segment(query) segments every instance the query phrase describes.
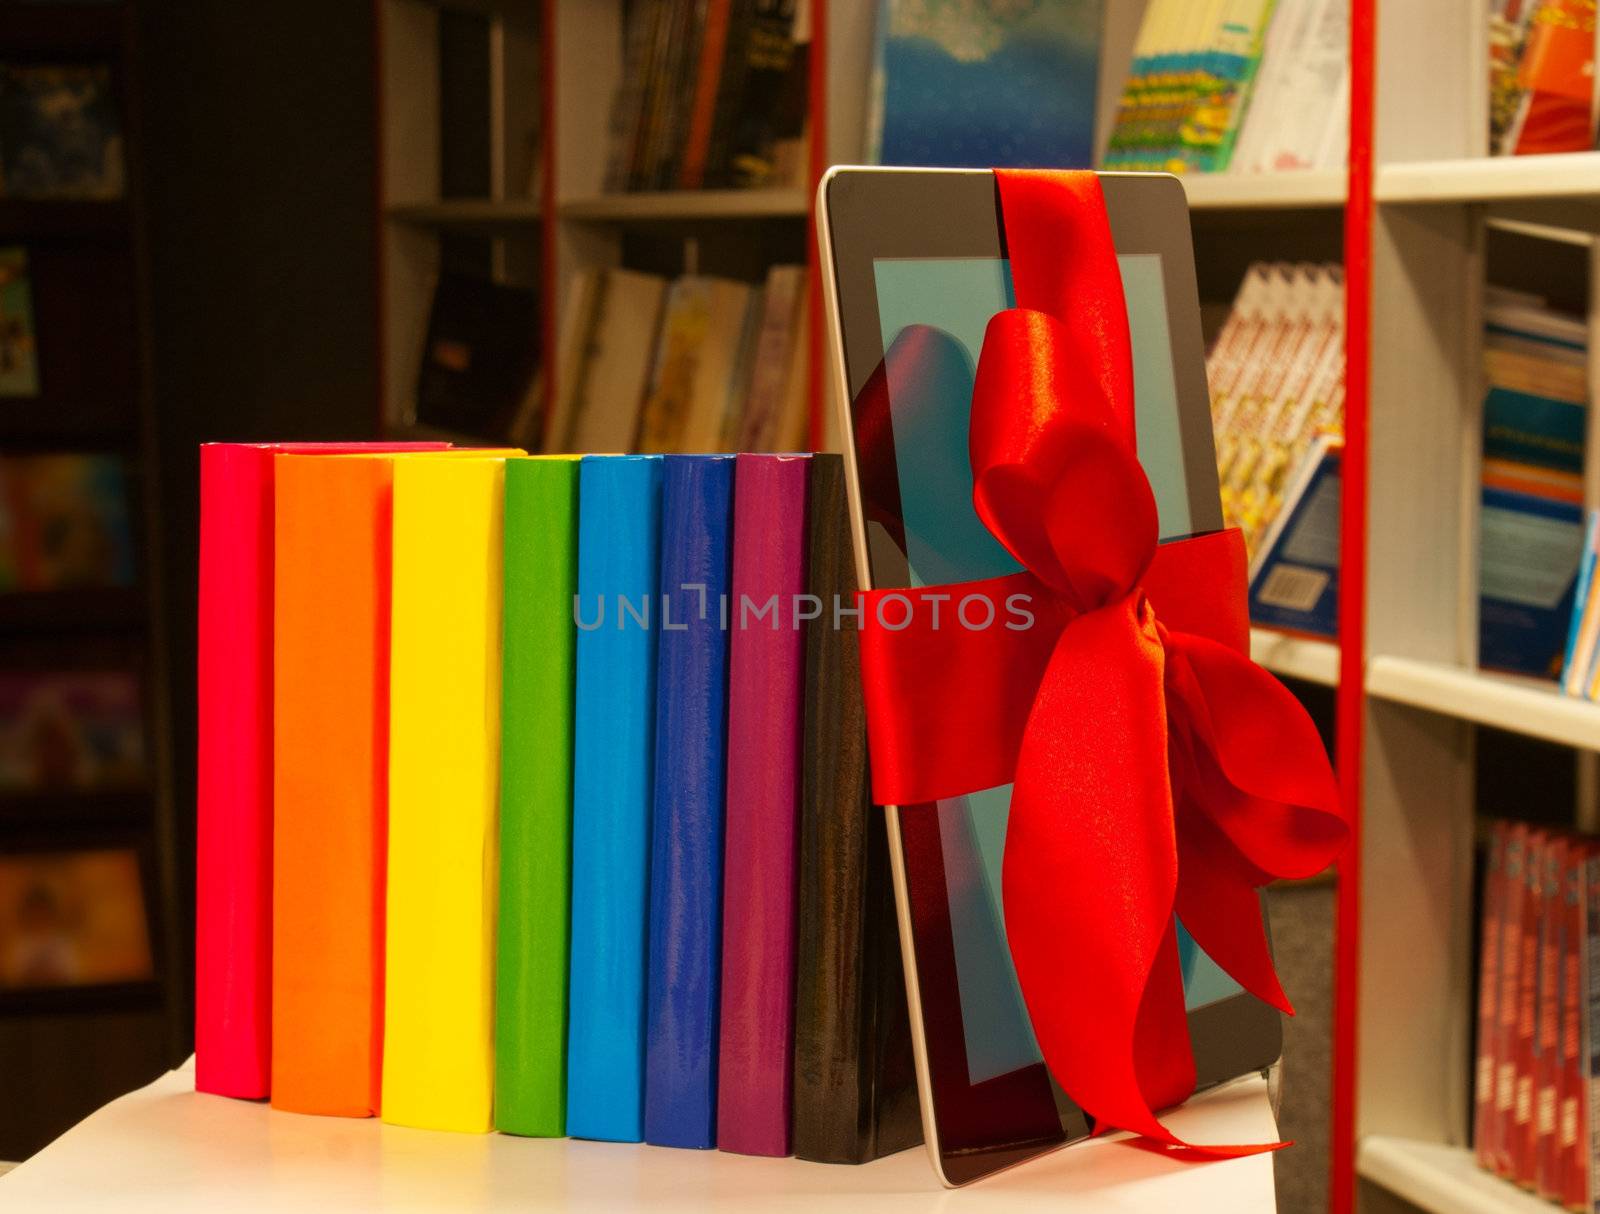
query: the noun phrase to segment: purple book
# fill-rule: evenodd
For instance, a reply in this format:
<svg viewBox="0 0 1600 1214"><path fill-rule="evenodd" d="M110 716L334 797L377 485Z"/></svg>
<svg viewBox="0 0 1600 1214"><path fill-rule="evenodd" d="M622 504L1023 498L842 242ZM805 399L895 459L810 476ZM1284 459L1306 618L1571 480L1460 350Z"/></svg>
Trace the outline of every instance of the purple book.
<svg viewBox="0 0 1600 1214"><path fill-rule="evenodd" d="M804 629L795 622L797 596L805 592L805 534L808 456L738 455L735 473L732 587L728 610L730 637L722 975L717 1139L720 1150L781 1157L791 1150L791 1049L794 1019L797 855L796 846L801 744Z"/></svg>

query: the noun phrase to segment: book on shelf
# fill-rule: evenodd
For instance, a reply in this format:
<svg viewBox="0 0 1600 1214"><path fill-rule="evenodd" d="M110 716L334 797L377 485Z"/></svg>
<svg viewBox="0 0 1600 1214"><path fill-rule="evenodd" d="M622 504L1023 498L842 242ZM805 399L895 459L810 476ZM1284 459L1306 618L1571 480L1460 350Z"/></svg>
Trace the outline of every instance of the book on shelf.
<svg viewBox="0 0 1600 1214"><path fill-rule="evenodd" d="M97 792L140 788L148 781L140 684L133 670L95 670L27 669L0 672L0 795L72 791Z"/></svg>
<svg viewBox="0 0 1600 1214"><path fill-rule="evenodd" d="M1600 701L1600 583L1596 577L1597 547L1600 543L1600 511L1589 511L1563 656L1562 688L1569 695Z"/></svg>
<svg viewBox="0 0 1600 1214"><path fill-rule="evenodd" d="M1347 134L1345 118L1349 86L1348 5L1341 0L1244 0L1234 4L1195 5L1185 0L1153 0L1146 7L1102 167L1110 169L1259 172L1341 167L1345 161Z"/></svg>
<svg viewBox="0 0 1600 1214"><path fill-rule="evenodd" d="M0 197L72 200L103 200L121 198L126 191L122 127L110 69L106 64L11 63L0 65Z"/></svg>
<svg viewBox="0 0 1600 1214"><path fill-rule="evenodd" d="M622 78L612 102L604 183L607 191L798 186L805 180L811 0L642 0L630 6L624 41Z"/></svg>
<svg viewBox="0 0 1600 1214"><path fill-rule="evenodd" d="M1552 679L1561 674L1583 548L1582 475L1587 408L1587 334L1584 320L1552 310L1537 296L1491 288L1485 306L1484 369L1488 386L1484 403L1480 559L1479 660L1485 667Z"/></svg>
<svg viewBox="0 0 1600 1214"><path fill-rule="evenodd" d="M571 282L560 344L556 399L545 443L546 451L728 452L802 450L809 446L809 297L804 266L775 265L759 285L724 278L691 275L672 280L621 269L582 271Z"/></svg>
<svg viewBox="0 0 1600 1214"><path fill-rule="evenodd" d="M734 457L726 455L673 455L664 460L661 517L660 601L662 614L657 656L651 849L644 1138L650 1144L708 1149L717 1146L717 1072L722 959L722 904L729 636L711 605L723 602L729 588L733 526Z"/></svg>
<svg viewBox="0 0 1600 1214"><path fill-rule="evenodd" d="M120 456L98 454L51 454L23 456L0 456L0 592L131 587L135 581L134 545L126 471Z"/></svg>
<svg viewBox="0 0 1600 1214"><path fill-rule="evenodd" d="M569 920L571 888L572 760L572 698L576 642L571 613L576 583L577 460L569 458L512 459L506 464L503 528L503 644L499 821L500 859L495 982L495 1128L502 1132L542 1137L565 1135Z"/></svg>
<svg viewBox="0 0 1600 1214"><path fill-rule="evenodd" d="M538 297L534 291L448 270L440 275L433 297L416 389L416 420L445 432L496 441L528 442L536 440L540 421L536 372L539 354Z"/></svg>
<svg viewBox="0 0 1600 1214"><path fill-rule="evenodd" d="M1287 630L1327 636L1335 633L1344 385L1343 280L1340 266L1319 264L1258 263L1250 267L1206 361L1225 519L1241 528L1250 554L1251 618Z"/></svg>
<svg viewBox="0 0 1600 1214"><path fill-rule="evenodd" d="M1103 0L1053 0L1021 5L953 5L937 0L880 0L868 123L869 161L880 164L978 168L1000 165L1012 167L1087 167L1093 162Z"/></svg>
<svg viewBox="0 0 1600 1214"><path fill-rule="evenodd" d="M1596 144L1596 0L1492 0L1488 18L1489 74L1489 148L1492 155L1519 155L1588 150Z"/></svg>
<svg viewBox="0 0 1600 1214"><path fill-rule="evenodd" d="M134 846L95 846L9 851L0 857L0 946L0 993L103 986L148 981L157 975L140 851Z"/></svg>
<svg viewBox="0 0 1600 1214"><path fill-rule="evenodd" d="M20 247L0 247L0 397L34 397L40 393L37 342L27 251Z"/></svg>
<svg viewBox="0 0 1600 1214"><path fill-rule="evenodd" d="M1478 1165L1569 1210L1592 1209L1600 1140L1593 1123L1593 1082L1600 1077L1600 962L1600 852L1591 838L1505 821L1491 823L1479 908L1479 977L1476 1013L1478 1051L1473 1071L1473 1151Z"/></svg>

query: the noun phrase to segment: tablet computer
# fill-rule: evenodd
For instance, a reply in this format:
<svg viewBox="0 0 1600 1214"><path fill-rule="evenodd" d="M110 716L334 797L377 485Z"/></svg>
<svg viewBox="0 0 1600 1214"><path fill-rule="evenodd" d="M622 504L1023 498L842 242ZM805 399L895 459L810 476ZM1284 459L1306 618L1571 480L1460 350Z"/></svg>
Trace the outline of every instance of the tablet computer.
<svg viewBox="0 0 1600 1214"><path fill-rule="evenodd" d="M834 168L818 186L819 236L860 584L865 588L935 585L1004 575L1020 568L983 526L974 510L967 438L973 377L988 319L1015 303L995 177L988 171ZM1006 944L999 882L1011 788L1004 786L929 805L886 807L925 1136L936 1170L946 1184L959 1185L1093 1132L1094 1126L1053 1083L1038 1051ZM1133 355L1139 456L1153 487L1164 542L1223 527L1187 203L1181 183L1169 174L1109 174L1101 178L1127 302ZM1178 927L1186 1001L1199 1083L1202 1088L1270 1066L1282 1053L1279 1013L1244 991Z"/></svg>

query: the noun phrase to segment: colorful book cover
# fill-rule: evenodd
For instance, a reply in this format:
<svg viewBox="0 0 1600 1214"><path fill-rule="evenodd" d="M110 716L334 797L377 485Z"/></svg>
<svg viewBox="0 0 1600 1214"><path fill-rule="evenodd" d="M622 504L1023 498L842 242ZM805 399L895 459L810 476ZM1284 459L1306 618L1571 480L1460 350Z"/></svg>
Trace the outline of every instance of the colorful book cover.
<svg viewBox="0 0 1600 1214"><path fill-rule="evenodd" d="M0 856L0 992L27 992L150 982L156 973L140 852L130 847L95 847L80 850L12 851Z"/></svg>
<svg viewBox="0 0 1600 1214"><path fill-rule="evenodd" d="M739 455L735 475L733 571L730 601L729 717L717 1146L725 1151L784 1156L791 1150L792 1096L791 1054L794 1028L797 850L805 638L797 598L806 592L805 529L809 456Z"/></svg>
<svg viewBox="0 0 1600 1214"><path fill-rule="evenodd" d="M201 446L197 666L197 758L195 1036L197 1091L247 1098L266 1098L270 1084L271 932L273 749L274 452L336 454L443 448L446 444L215 444Z"/></svg>
<svg viewBox="0 0 1600 1214"><path fill-rule="evenodd" d="M732 456L669 456L665 458L661 507L660 618L656 682L655 773L652 822L644 1137L654 1145L708 1149L717 1146L717 1063L722 931L723 835L728 634L722 626L722 610L729 588L735 460Z"/></svg>
<svg viewBox="0 0 1600 1214"><path fill-rule="evenodd" d="M879 164L945 167L1089 167L1093 162L1102 0L1053 0L1021 5L974 5L942 0L882 0L879 11L879 35L872 91L869 159Z"/></svg>
<svg viewBox="0 0 1600 1214"><path fill-rule="evenodd" d="M18 247L0 248L0 397L30 397L38 395L40 390L36 332L26 249Z"/></svg>
<svg viewBox="0 0 1600 1214"><path fill-rule="evenodd" d="M14 63L0 66L0 195L18 198L111 199L124 195L125 175L121 122L108 65L55 65Z"/></svg>
<svg viewBox="0 0 1600 1214"><path fill-rule="evenodd" d="M578 461L570 458L511 460L506 467L500 798L500 880L495 1000L495 1126L501 1132L556 1138L565 1134L572 793L573 690L576 641L573 615L577 562Z"/></svg>
<svg viewBox="0 0 1600 1214"><path fill-rule="evenodd" d="M22 793L61 790L103 791L138 787L148 780L140 683L133 671L101 670L13 670L0 673L0 793Z"/></svg>
<svg viewBox="0 0 1600 1214"><path fill-rule="evenodd" d="M136 575L129 493L123 458L93 453L0 457L0 512L6 513L11 552L10 589L33 591L132 586Z"/></svg>
<svg viewBox="0 0 1600 1214"><path fill-rule="evenodd" d="M273 1106L297 1112L363 1117L379 1110L382 1060L384 912L386 857L391 555L394 461L391 457L332 457L288 454L276 457L274 468L272 987L271 1099Z"/></svg>
<svg viewBox="0 0 1600 1214"><path fill-rule="evenodd" d="M645 1013L657 634L651 602L657 594L662 472L660 456L587 456L580 463L578 555L577 638L574 709L571 961L569 997L567 1133L576 1137L636 1142L642 1138L645 1067Z"/></svg>
<svg viewBox="0 0 1600 1214"><path fill-rule="evenodd" d="M393 504L388 870L386 913L382 1120L412 1127L482 1132L493 1129L493 1002L498 854L497 810L502 654L502 518L506 459L464 453L451 459L397 461L395 468Z"/></svg>

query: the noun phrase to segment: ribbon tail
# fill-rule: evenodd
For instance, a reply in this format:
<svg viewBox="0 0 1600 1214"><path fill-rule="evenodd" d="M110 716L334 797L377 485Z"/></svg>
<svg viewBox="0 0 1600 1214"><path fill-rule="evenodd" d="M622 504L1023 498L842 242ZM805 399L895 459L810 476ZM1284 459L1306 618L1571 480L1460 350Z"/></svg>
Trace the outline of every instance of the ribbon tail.
<svg viewBox="0 0 1600 1214"><path fill-rule="evenodd" d="M1065 1091L1099 1123L1170 1141L1145 1093L1165 1102L1181 1099L1193 1086L1192 1063L1172 1065L1181 1048L1161 1048L1153 1059L1164 1073L1140 1073L1138 1044L1186 1043L1180 985L1175 1007L1168 988L1158 989L1141 1028L1140 1015L1170 927L1178 864L1167 775L1161 644L1131 599L1090 614L1063 630L1044 674L1022 743L1007 829L1002 882L1007 934L1026 1006L1047 1065ZM1120 922L1121 933L1073 930L1072 924Z"/></svg>

